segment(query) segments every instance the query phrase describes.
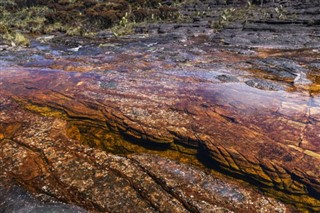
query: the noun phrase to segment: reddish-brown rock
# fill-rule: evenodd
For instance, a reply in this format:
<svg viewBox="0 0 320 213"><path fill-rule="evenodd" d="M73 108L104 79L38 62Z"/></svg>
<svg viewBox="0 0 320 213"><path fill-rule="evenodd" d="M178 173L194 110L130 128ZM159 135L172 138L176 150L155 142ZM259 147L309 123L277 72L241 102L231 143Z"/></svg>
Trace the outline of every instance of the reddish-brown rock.
<svg viewBox="0 0 320 213"><path fill-rule="evenodd" d="M107 41L76 42L79 50L68 49L56 43L50 47L37 43L33 50L2 53L0 76L0 94L3 100L0 118L3 120L0 126L0 141L5 145L1 146L2 155L7 156L9 166L16 152L22 153L26 143L37 147L37 149L26 152L31 157L21 163L33 165L35 169L17 167L13 176L21 177L21 185L36 179L48 170L42 154L48 146L49 153L59 153L52 156L52 164L66 165L65 170L58 170L56 176L88 179L87 175L83 177L71 169L81 167L87 160L74 164L67 158L74 159L72 147L79 147L81 160L87 151L78 142L115 153L150 152L163 153L172 158L195 161L195 156L208 167L211 167L232 176L243 179L257 186L264 191L304 210L320 211L320 81L319 81L319 47L312 45L318 42L317 29L309 26L300 26L296 32L303 32L305 39L293 40L297 33L255 32L259 30L256 25L234 32L231 28L209 38L195 33L191 37L180 33L142 39L107 40ZM103 206L103 200L87 201L81 190L81 182L67 182L65 186L49 175L44 184L59 184L50 190L59 190L54 196L93 209L97 202L103 210L111 208L110 205ZM170 165L173 162L144 155L119 158L136 166L149 168L146 171L150 179L156 172L152 172L153 166L142 165L142 162L155 160ZM129 205L147 208L151 202L155 207L160 205L138 196L139 192L128 185L128 198L119 193L121 198L135 201ZM59 126L39 141L42 132L33 126L26 132L21 131L29 125ZM178 200L183 208L197 208L199 195L191 202ZM46 138L53 138L50 143L58 151L51 152L48 145L41 147ZM74 185L77 192L73 197L65 190ZM191 25L175 25L173 28L186 28ZM113 178L111 182L117 180L117 175L108 170ZM280 46L279 43L285 41L294 45ZM31 187L34 185L25 185L30 191L40 191ZM167 173L155 179L163 183L162 179ZM278 26L267 26L277 32ZM116 160L118 157L102 154ZM104 153L95 149L92 153ZM69 147L69 140L75 144ZM280 27L290 27L284 23ZM176 205L168 204L168 209ZM92 175L92 171L83 170ZM98 159L91 157L95 163ZM103 193L97 189L96 194ZM33 112L29 114L24 109Z"/></svg>
<svg viewBox="0 0 320 213"><path fill-rule="evenodd" d="M281 212L290 211L287 207L273 199L265 197L256 191L230 180L222 180L193 166L181 164L155 155L131 155L124 157L108 154L103 151L82 146L76 141L69 139L66 134L67 122L61 118L43 117L22 109L20 105L10 99L2 95L0 99L1 112L0 117L0 132L5 135L0 141L1 145L0 154L0 193L0 210L9 211L16 209L23 211L30 209L44 208L48 210L53 209L70 209L75 212L85 211L74 207L58 204L54 205L50 202L57 200L80 206L85 209L95 212L206 212L212 211L219 212L228 212L232 211L243 212ZM15 189L13 184L19 184L42 200L44 203L28 196L23 191ZM13 205L11 200L14 195L19 197ZM9 190L5 188L14 188Z"/></svg>

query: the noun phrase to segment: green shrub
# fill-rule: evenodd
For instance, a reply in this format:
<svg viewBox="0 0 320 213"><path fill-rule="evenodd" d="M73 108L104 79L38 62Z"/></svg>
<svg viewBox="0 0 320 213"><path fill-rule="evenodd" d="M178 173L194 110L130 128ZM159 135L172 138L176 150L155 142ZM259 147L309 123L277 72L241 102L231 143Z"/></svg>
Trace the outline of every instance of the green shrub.
<svg viewBox="0 0 320 213"><path fill-rule="evenodd" d="M7 10L2 8L2 16L0 19L1 23L9 28L15 29L19 29L19 30L24 32L39 33L44 29L46 20L45 16L50 10L46 7L32 7L28 8L23 8L22 10L18 10L14 12L10 12Z"/></svg>
<svg viewBox="0 0 320 213"><path fill-rule="evenodd" d="M113 27L115 34L119 35L131 33L138 22L153 21L157 21L167 19L173 19L178 16L177 10L172 7L161 5L162 0L71 0L0 0L0 26L1 38L16 44L20 44L27 45L26 38L23 34L39 34L56 32L58 31L71 36L78 35L92 35L98 31Z"/></svg>

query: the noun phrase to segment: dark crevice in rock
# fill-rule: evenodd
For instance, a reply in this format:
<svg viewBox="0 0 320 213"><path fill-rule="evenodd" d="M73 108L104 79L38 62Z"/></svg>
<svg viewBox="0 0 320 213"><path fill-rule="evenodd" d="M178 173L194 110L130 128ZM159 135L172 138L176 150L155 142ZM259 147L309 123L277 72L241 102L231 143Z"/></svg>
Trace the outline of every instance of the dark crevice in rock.
<svg viewBox="0 0 320 213"><path fill-rule="evenodd" d="M300 192L295 193L283 187L279 187L279 183L272 181L272 186L270 186L270 183L265 183L261 176L253 175L241 170L241 166L239 171L229 165L223 164L213 156L209 154L209 150L204 146L200 146L198 152L196 156L199 161L207 168L210 168L218 172L227 176L242 180L253 185L257 187L264 192L268 193L275 195L279 199L287 203L298 206L302 207L303 206L311 211L314 211L309 206L304 204L305 201L300 200ZM303 183L307 188L307 198L309 195L312 199L310 201L311 203L313 199L319 200L319 194L309 183L305 182L304 178L300 177L289 171L288 172L285 168L281 168L286 171L293 181L297 181L297 183ZM269 168L264 165L263 163L258 166L261 167L263 171L267 174L272 173ZM291 198L286 198L286 196L282 196L281 193L291 196ZM224 153L220 153L222 157ZM228 161L226 158L223 160ZM236 161L233 162L236 163Z"/></svg>
<svg viewBox="0 0 320 213"><path fill-rule="evenodd" d="M126 132L120 131L119 133L123 138L125 140L131 143L133 143L140 146L144 147L144 148L153 150L162 151L170 149L171 145L170 143L159 143L153 142L142 136L142 138L140 139L138 139L133 136L127 134Z"/></svg>
<svg viewBox="0 0 320 213"><path fill-rule="evenodd" d="M176 138L173 143L157 143L150 141L147 137L143 136L144 133L138 133L142 134L142 138L137 138L126 133L128 132L115 128L112 126L100 124L97 120L91 119L84 119L78 116L73 116L71 117L67 116L66 119L69 123L76 126L79 130L79 137L83 137L80 141L92 147L98 147L109 152L125 155L136 152L130 148L131 144L144 148L146 153L147 150L153 150L160 153L170 150L176 153L180 157L184 156L188 158L194 159L192 162L198 161L206 167L217 171L225 175L237 178L245 181L261 189L268 191L272 191L272 187L276 188L280 191L290 194L291 193L278 187L275 185L270 187L270 183L265 183L262 177L248 174L244 171L241 170L241 166L237 165L237 161L233 160L229 163L229 158L225 158L225 154L219 149L219 155L224 157L224 161L228 162L228 164L221 163L214 156L210 156L209 151L198 142L190 139L181 137L176 133L172 133ZM124 141L117 145L117 144L103 140L104 134L114 137L120 137L116 140ZM127 179L140 196L146 199L144 194L137 188L135 188L131 181ZM226 116L219 114L221 116L229 122L234 123L239 123ZM185 152L175 148L175 144L181 146L190 151ZM161 182L156 182L160 185L168 192L173 193L170 188L166 188ZM240 170L236 169L229 165L230 163L240 168ZM194 208L187 203L183 204L190 209ZM101 132L105 132L100 135L94 135L94 132ZM114 171L115 172L122 177L125 178L121 173ZM188 145L187 140L193 141L193 142ZM117 150L117 152L112 151L110 147ZM232 156L229 152L226 149L227 155ZM264 171L263 163L260 166ZM292 202L285 199L282 199L287 202ZM91 206L95 206L95 204L90 204ZM300 178L297 182L301 182ZM172 155L167 157L172 158ZM93 138L96 142L92 141ZM243 155L242 158L246 159ZM51 109L55 111L55 108ZM43 156L44 160L45 156ZM148 175L152 175L148 173Z"/></svg>
<svg viewBox="0 0 320 213"><path fill-rule="evenodd" d="M154 204L150 198L148 193L142 189L141 189L139 185L137 185L128 177L124 174L117 170L110 167L107 169L109 169L113 172L118 176L125 179L129 184L136 192L136 193L140 195L142 199L144 199L145 202L148 203L149 206L152 207L153 210L157 212L161 212L159 206L158 207L155 203Z"/></svg>
<svg viewBox="0 0 320 213"><path fill-rule="evenodd" d="M191 212L199 213L199 211L197 208L187 201L182 199L179 195L180 194L175 193L174 189L173 189L166 185L166 184L162 179L158 177L154 174L143 167L138 161L133 159L138 166L145 172L159 185L167 192L172 196L181 202L186 209Z"/></svg>
<svg viewBox="0 0 320 213"><path fill-rule="evenodd" d="M239 123L235 118L228 116L220 114L218 114L226 120L233 123L238 124Z"/></svg>
<svg viewBox="0 0 320 213"><path fill-rule="evenodd" d="M225 166L227 165L223 165L218 161L213 158L214 157L209 156L208 151L204 146L200 146L198 152L196 156L199 161L208 168L212 169L228 176L243 180L250 183L255 186L262 189L263 189L271 187L267 185L262 183L261 181L254 178L245 174L240 171L233 170L232 168L228 167Z"/></svg>
<svg viewBox="0 0 320 213"><path fill-rule="evenodd" d="M319 200L320 198L320 193L315 190L314 187L307 183L306 186L308 192L310 196L311 196ZM290 171L287 171L291 176L292 179L298 181L296 182L301 182L301 179L304 177L301 177L294 173L290 173ZM318 183L313 183L316 184Z"/></svg>
<svg viewBox="0 0 320 213"><path fill-rule="evenodd" d="M71 192L68 190L69 186L65 184L61 181L60 180L59 176L56 175L52 165L51 164L51 163L41 149L36 148L28 145L22 142L20 142L16 140L10 140L9 143L14 143L22 147L27 150L29 150L41 156L41 158L45 163L45 167L52 173L51 178L55 179L53 181L58 188L64 192L64 199L61 199L61 196L58 195L52 192L52 193L48 191L44 190L35 184L31 185L24 180L17 178L16 174L10 174L9 172L9 177L17 183L32 192L39 192L42 194L60 201L65 202L67 203L69 199L76 197L78 201L79 200L83 207L88 208L97 209L98 211L105 212L106 210L107 209L103 209L98 205L93 202L86 200L84 195L75 191Z"/></svg>

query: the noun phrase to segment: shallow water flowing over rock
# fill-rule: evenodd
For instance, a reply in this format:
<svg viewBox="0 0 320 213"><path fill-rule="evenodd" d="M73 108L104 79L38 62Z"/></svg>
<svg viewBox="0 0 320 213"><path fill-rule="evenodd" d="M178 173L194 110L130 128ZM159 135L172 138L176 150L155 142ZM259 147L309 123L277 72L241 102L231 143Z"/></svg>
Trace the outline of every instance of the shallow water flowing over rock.
<svg viewBox="0 0 320 213"><path fill-rule="evenodd" d="M90 41L82 41L78 52L55 42L46 45L35 42L31 48L13 52L5 51L1 53L0 82L0 178L29 191L37 202L59 201L81 206L77 211L126 212L230 212L291 212L291 208L273 199L277 198L302 210L320 211L320 74L319 66L320 50L316 48L289 48L273 46L227 43L217 43L218 35L214 38L205 34L184 37L168 35L139 38L117 39ZM266 194L250 188L248 182ZM51 208L70 208L61 204ZM212 170L222 172L212 174Z"/></svg>

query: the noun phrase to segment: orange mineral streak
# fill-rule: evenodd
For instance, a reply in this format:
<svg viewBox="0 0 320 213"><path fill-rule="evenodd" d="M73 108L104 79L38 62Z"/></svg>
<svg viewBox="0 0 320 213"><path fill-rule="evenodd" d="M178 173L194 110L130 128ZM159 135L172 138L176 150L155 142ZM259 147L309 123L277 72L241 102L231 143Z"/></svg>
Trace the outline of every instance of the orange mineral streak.
<svg viewBox="0 0 320 213"><path fill-rule="evenodd" d="M1 75L0 94L9 97L15 97L24 107L30 105L59 111L69 121L85 121L87 125L96 125L96 135L103 135L103 131L110 131L128 138L139 144L160 144L171 148L177 144L197 150L202 150L201 154L207 157L209 162L216 165L225 171L236 174L260 185L271 188L287 195L281 196L297 201L301 198L300 202L319 211L320 201L316 199L320 194L320 113L319 78L317 71L310 69L308 74L298 73L300 80L290 83L280 78L268 78L269 74L262 74L251 70L261 70L253 64L248 68L244 61L265 58L283 57L298 61L296 66L308 67L307 61L318 54L308 50L299 50L291 52L287 50L257 49L255 54L247 56L225 51L212 51L203 47L205 53L191 56L184 54L174 61L164 55L159 56L152 52L144 53L137 52L108 56L76 56L75 61L86 64L84 70L82 65L77 64L70 68L54 66L55 70L40 68L7 68L0 70ZM88 129L70 125L69 136L76 140L84 140L80 129ZM265 89L257 86L261 81L277 85L281 89ZM90 145L107 146L101 143L99 136L94 139ZM259 82L251 84L246 80L260 78ZM219 76L228 79L236 79L225 82L218 80ZM28 107L32 111L38 111L33 107ZM74 60L69 56L68 61ZM95 68L95 61L99 61ZM299 62L299 58L305 59Z"/></svg>

